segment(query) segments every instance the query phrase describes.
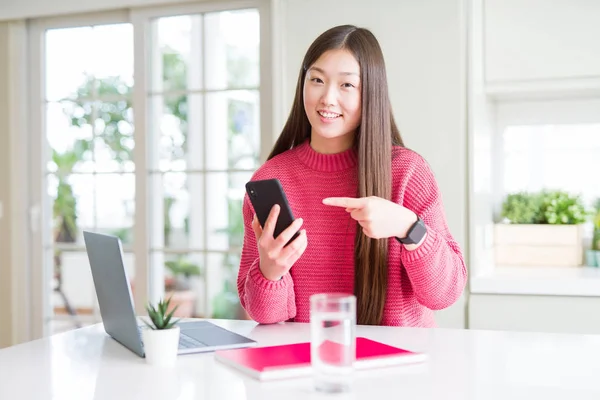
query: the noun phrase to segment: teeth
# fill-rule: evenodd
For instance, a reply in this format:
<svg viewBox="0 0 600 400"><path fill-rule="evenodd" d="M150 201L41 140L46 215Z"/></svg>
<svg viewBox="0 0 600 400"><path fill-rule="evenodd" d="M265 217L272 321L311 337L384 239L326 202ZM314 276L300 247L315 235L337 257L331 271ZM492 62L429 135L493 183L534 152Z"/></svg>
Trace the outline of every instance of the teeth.
<svg viewBox="0 0 600 400"><path fill-rule="evenodd" d="M340 116L340 114L335 113L331 113L319 111L319 114L324 117L327 118L335 118Z"/></svg>

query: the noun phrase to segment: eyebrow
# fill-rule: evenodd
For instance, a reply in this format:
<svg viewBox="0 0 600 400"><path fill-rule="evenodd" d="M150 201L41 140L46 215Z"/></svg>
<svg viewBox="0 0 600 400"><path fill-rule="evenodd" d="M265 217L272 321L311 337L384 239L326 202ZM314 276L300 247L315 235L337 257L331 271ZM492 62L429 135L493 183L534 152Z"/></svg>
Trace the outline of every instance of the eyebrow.
<svg viewBox="0 0 600 400"><path fill-rule="evenodd" d="M310 70L314 70L323 74L326 74L324 70L318 67L312 66L314 67L309 68L309 72ZM341 72L338 74L343 75L354 75L359 76L359 73L355 72Z"/></svg>

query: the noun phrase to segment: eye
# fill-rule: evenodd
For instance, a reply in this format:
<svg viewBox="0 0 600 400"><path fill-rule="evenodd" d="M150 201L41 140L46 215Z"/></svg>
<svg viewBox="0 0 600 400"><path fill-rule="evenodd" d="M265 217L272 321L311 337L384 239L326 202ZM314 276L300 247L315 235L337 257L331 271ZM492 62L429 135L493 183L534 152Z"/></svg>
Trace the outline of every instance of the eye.
<svg viewBox="0 0 600 400"><path fill-rule="evenodd" d="M344 83L342 86L342 87L347 88L354 88L355 86L353 84L349 83Z"/></svg>
<svg viewBox="0 0 600 400"><path fill-rule="evenodd" d="M323 81L319 78L318 78L314 77L316 78L311 78L310 81L317 83L323 83Z"/></svg>

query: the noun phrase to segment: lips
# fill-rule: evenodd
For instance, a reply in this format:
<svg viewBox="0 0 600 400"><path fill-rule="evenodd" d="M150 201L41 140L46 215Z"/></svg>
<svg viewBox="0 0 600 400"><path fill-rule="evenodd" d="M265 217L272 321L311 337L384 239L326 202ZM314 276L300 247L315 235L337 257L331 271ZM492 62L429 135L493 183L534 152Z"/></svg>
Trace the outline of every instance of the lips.
<svg viewBox="0 0 600 400"><path fill-rule="evenodd" d="M319 110L318 113L321 117L328 119L334 119L340 117L342 114L321 110Z"/></svg>

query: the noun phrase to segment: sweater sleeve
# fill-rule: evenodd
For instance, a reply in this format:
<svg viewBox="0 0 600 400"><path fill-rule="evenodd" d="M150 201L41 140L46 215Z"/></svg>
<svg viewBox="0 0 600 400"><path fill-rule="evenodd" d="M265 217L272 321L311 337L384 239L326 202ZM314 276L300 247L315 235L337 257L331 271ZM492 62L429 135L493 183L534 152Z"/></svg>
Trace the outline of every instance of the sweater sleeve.
<svg viewBox="0 0 600 400"><path fill-rule="evenodd" d="M427 236L421 245L414 250L410 251L400 244L401 260L405 268L419 303L432 310L440 310L448 307L458 300L462 294L467 280L467 271L463 256L459 245L452 236L447 225L444 209L440 192L432 170L423 158L415 154L416 158L409 168L409 173L404 196L404 206L417 214L424 222L427 228Z"/></svg>
<svg viewBox="0 0 600 400"><path fill-rule="evenodd" d="M279 281L272 281L265 278L260 270L260 261L255 234L251 226L254 212L251 204L246 194L243 202L244 238L240 264L237 280L237 287L241 304L252 319L261 324L267 324L285 321L295 317L296 310L293 279L289 273L285 274Z"/></svg>

